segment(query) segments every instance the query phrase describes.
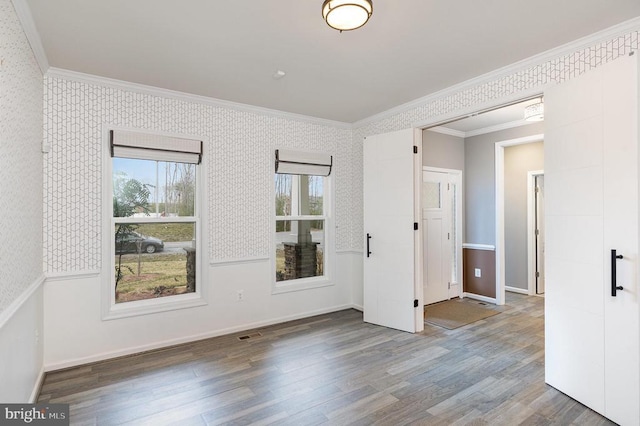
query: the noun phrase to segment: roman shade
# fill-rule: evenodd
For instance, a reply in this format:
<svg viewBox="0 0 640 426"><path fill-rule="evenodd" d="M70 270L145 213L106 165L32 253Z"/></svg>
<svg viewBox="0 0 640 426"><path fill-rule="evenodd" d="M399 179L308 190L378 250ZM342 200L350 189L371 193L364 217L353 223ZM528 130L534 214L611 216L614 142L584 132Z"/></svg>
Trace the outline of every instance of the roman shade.
<svg viewBox="0 0 640 426"><path fill-rule="evenodd" d="M200 164L202 157L202 141L196 140L150 134L132 131L112 130L110 144L112 157L118 157L149 160L165 161L183 163Z"/></svg>
<svg viewBox="0 0 640 426"><path fill-rule="evenodd" d="M275 172L281 174L305 175L324 176L329 176L332 169L332 155L319 152L310 152L287 150L279 149L275 151Z"/></svg>

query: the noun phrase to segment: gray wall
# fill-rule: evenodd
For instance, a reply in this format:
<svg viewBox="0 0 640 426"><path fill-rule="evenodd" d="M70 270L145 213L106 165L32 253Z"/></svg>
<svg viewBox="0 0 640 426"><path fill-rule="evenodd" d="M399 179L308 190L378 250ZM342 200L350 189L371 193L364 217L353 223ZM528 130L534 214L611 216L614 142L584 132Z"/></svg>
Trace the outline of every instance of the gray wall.
<svg viewBox="0 0 640 426"><path fill-rule="evenodd" d="M544 133L543 122L528 125L472 137L465 139L465 170L464 174L465 198L465 227L464 234L466 243L495 245L495 143L527 136Z"/></svg>
<svg viewBox="0 0 640 426"><path fill-rule="evenodd" d="M464 138L440 133L427 130L423 130L423 166L459 170L463 171L463 180L464 178L465 156L465 149ZM464 180L460 189L462 200L461 207L464 215ZM463 218L462 241L465 241L464 226L464 217Z"/></svg>
<svg viewBox="0 0 640 426"><path fill-rule="evenodd" d="M527 211L527 171L542 170L544 166L543 142L506 147L504 153L505 229L505 282L507 286L525 289L527 288Z"/></svg>
<svg viewBox="0 0 640 426"><path fill-rule="evenodd" d="M464 170L465 162L465 146L463 138L435 132L433 131L423 130L423 166L460 170Z"/></svg>

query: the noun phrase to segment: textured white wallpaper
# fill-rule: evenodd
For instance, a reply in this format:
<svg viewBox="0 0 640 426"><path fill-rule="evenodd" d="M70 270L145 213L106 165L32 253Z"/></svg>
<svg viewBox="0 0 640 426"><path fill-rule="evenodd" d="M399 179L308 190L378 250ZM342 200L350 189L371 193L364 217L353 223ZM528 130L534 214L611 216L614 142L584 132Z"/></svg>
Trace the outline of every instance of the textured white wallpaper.
<svg viewBox="0 0 640 426"><path fill-rule="evenodd" d="M44 241L47 272L75 272L100 269L101 265L101 222L103 218L101 195L103 126L119 126L195 136L204 139L209 191L209 259L213 261L233 260L269 256L272 202L271 191L274 169L273 155L276 146L330 152L335 158L336 223L338 227L336 246L338 250L349 247L354 205L350 182L354 159L351 152L351 131L346 129L179 100L75 81L48 75L45 79L45 105L44 116L45 140L52 148L45 158Z"/></svg>
<svg viewBox="0 0 640 426"><path fill-rule="evenodd" d="M0 269L2 276L0 287L0 312L4 310L26 290L28 286L38 279L42 273L42 159L41 155L42 131L42 75L10 0L0 0Z"/></svg>
<svg viewBox="0 0 640 426"><path fill-rule="evenodd" d="M218 261L270 256L270 189L273 170L272 155L276 147L329 151L334 154L336 203L336 250L361 250L363 242L362 183L362 142L364 136L403 129L438 116L481 105L555 82L562 82L638 48L638 30L625 35L452 94L448 94L387 118L351 130L278 117L161 97L51 76L45 77L45 140L53 148L45 159L44 241L47 272L75 272L99 269L101 260L101 150L103 125L113 125L198 136L205 139L208 155L209 199L209 260Z"/></svg>
<svg viewBox="0 0 640 426"><path fill-rule="evenodd" d="M636 30L621 36L536 65L511 74L440 98L376 122L363 125L353 130L353 144L354 158L361 159L363 138L367 136L409 128L416 123L425 122L431 118L482 105L495 100L554 83L561 83L619 57L638 50L640 31ZM353 225L354 233L350 242L351 247L362 251L363 243L363 215L360 207L360 214L353 217L357 219ZM358 194L359 199L354 201L356 205L362 206L362 162L358 161L352 173L355 188L354 194Z"/></svg>

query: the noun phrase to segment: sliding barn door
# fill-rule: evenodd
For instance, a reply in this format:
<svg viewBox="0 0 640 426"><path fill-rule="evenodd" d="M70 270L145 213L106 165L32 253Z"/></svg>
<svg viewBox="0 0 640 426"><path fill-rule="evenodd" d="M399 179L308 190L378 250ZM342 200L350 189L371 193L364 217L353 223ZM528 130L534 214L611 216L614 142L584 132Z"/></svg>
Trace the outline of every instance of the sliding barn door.
<svg viewBox="0 0 640 426"><path fill-rule="evenodd" d="M546 382L621 425L640 425L640 339L638 299L638 67L636 56L619 59L545 92L546 287L545 302L545 348ZM616 252L621 258L612 257L612 249Z"/></svg>
<svg viewBox="0 0 640 426"><path fill-rule="evenodd" d="M419 223L419 192L415 192L421 180L421 130L408 129L402 131L366 137L364 141L364 227L365 239L364 276L364 320L371 323L410 332L422 331L423 327L423 314L421 302L421 285L422 277L420 232L414 229L414 223Z"/></svg>

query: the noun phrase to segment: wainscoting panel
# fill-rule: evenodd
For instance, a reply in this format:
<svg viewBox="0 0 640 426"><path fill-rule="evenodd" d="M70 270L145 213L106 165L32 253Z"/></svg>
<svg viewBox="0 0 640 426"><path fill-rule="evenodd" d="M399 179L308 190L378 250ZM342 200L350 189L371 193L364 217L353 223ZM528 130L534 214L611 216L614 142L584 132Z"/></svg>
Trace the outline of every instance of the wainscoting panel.
<svg viewBox="0 0 640 426"><path fill-rule="evenodd" d="M464 292L492 298L496 298L496 282L495 259L495 250L463 248L463 264ZM475 268L480 269L480 277L475 276Z"/></svg>

